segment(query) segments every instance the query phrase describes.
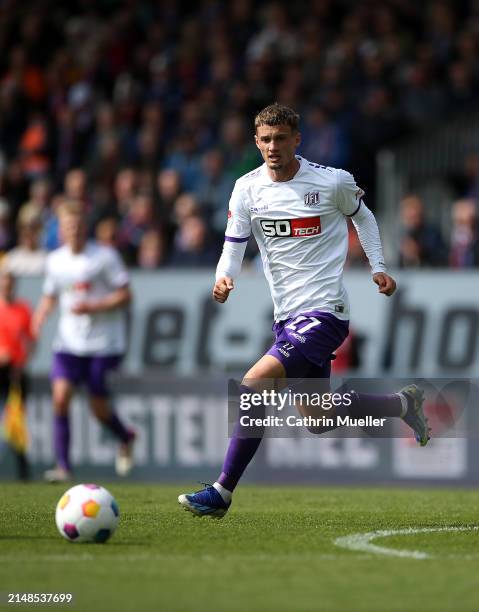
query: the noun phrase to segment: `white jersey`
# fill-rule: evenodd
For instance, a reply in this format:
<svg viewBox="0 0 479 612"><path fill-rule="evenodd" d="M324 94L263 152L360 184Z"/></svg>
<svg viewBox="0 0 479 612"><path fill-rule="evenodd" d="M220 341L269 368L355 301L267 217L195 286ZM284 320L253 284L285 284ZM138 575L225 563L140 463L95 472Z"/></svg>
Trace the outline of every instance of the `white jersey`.
<svg viewBox="0 0 479 612"><path fill-rule="evenodd" d="M348 231L346 217L352 216L359 210L364 193L356 184L352 175L343 170L322 166L299 157L300 166L295 176L289 181L275 182L270 178L265 164L240 178L235 185L230 201L225 241L245 242L252 232L258 244L262 259L265 275L270 287L276 320L283 320L298 314L316 310L331 312L337 317L345 320L349 318L349 305L347 293L343 284L343 270L348 248Z"/></svg>
<svg viewBox="0 0 479 612"><path fill-rule="evenodd" d="M115 290L128 284L128 273L115 249L92 242L87 242L83 251L76 254L66 245L55 250L47 257L46 274L43 290L45 295L58 296L60 313L57 331L53 347L55 351L71 353L77 355L115 355L124 353L126 349L126 312L120 308L92 314L74 314L71 309L76 303L101 298Z"/></svg>

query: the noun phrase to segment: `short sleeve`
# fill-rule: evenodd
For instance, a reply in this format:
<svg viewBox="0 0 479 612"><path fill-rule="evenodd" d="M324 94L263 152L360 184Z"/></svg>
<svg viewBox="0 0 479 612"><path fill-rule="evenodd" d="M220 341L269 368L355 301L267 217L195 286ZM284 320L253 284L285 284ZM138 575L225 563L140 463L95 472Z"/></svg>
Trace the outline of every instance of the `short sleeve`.
<svg viewBox="0 0 479 612"><path fill-rule="evenodd" d="M356 183L353 175L346 171L340 169L338 170L337 189L337 205L340 211L346 216L351 217L357 213L361 205L361 201L365 193Z"/></svg>
<svg viewBox="0 0 479 612"><path fill-rule="evenodd" d="M47 257L45 268L45 276L43 284L43 294L51 297L55 296L59 293L59 289L55 280L55 276L53 272L52 259L51 255Z"/></svg>
<svg viewBox="0 0 479 612"><path fill-rule="evenodd" d="M246 205L244 199L241 189L236 182L231 196L229 204L227 227L225 234L225 240L238 243L245 242L249 239L251 232L251 217Z"/></svg>
<svg viewBox="0 0 479 612"><path fill-rule="evenodd" d="M108 284L115 289L127 286L129 283L129 277L128 272L118 252L110 247L105 250L104 264L105 276Z"/></svg>

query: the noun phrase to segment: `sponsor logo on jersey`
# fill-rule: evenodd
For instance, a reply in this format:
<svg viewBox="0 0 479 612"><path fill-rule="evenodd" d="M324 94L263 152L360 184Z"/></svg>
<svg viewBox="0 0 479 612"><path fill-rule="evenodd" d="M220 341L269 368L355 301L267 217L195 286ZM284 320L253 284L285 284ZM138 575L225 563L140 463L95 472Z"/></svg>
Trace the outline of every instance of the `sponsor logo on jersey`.
<svg viewBox="0 0 479 612"><path fill-rule="evenodd" d="M88 281L80 281L73 284L73 290L76 291L89 291L92 287L92 283Z"/></svg>
<svg viewBox="0 0 479 612"><path fill-rule="evenodd" d="M305 206L310 207L318 207L320 204L320 198L319 193L320 192L317 191L313 192L309 192L304 195L304 202Z"/></svg>
<svg viewBox="0 0 479 612"><path fill-rule="evenodd" d="M265 205L257 207L250 207L250 212L255 213L260 213L265 212L269 210L269 205Z"/></svg>
<svg viewBox="0 0 479 612"><path fill-rule="evenodd" d="M281 219L277 220L271 219L261 219L260 224L266 237L284 237L301 238L314 236L321 234L321 225L320 216L313 217L290 219Z"/></svg>

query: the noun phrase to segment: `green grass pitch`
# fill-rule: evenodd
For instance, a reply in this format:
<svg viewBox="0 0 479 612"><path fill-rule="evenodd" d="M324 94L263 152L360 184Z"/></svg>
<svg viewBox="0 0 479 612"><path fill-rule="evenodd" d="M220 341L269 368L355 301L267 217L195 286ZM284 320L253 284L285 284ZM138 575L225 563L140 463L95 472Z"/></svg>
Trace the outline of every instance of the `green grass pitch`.
<svg viewBox="0 0 479 612"><path fill-rule="evenodd" d="M463 612L478 610L479 532L472 528L479 524L479 493L473 490L303 487L239 487L230 513L222 520L198 519L181 509L176 501L177 494L191 489L183 486L117 484L106 485L119 501L121 516L120 528L106 545L70 544L58 535L54 522L54 508L65 486L2 484L0 488L0 592L4 608L8 592L73 592L75 605L54 607L79 611L209 611L213 610L277 612L324 611L406 611L417 612L451 610ZM397 557L368 550L348 550L333 543L339 536L370 531L448 527L464 527L464 530L391 535L373 540L378 547L427 553L428 558ZM10 609L29 607L9 605Z"/></svg>

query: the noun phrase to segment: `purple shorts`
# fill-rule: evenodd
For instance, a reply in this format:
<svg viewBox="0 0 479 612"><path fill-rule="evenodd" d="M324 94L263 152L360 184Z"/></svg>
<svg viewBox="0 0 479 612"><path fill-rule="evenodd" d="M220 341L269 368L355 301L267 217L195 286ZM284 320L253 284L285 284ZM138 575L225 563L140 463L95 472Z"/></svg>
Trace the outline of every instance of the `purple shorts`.
<svg viewBox="0 0 479 612"><path fill-rule="evenodd" d="M333 354L348 336L349 322L338 319L332 314L319 311L311 311L286 320L275 323L272 327L277 339L267 353L277 358L284 366L287 378L329 378L331 370L331 361Z"/></svg>
<svg viewBox="0 0 479 612"><path fill-rule="evenodd" d="M53 357L53 361L51 373L51 380L60 379L66 379L75 385L85 384L88 390L91 395L105 397L109 395L108 380L108 375L113 371L118 368L122 360L122 355L88 356L79 356L68 353L60 352L56 352Z"/></svg>

